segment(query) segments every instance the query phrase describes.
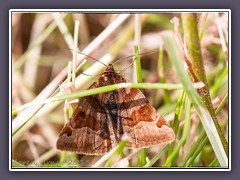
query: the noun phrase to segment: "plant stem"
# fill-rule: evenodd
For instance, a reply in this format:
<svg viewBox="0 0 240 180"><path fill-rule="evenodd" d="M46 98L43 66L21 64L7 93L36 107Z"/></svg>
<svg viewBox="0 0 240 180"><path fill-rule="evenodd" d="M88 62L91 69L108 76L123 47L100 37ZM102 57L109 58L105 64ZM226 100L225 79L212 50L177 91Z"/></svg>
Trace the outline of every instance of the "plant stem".
<svg viewBox="0 0 240 180"><path fill-rule="evenodd" d="M217 130L224 148L226 154L228 155L228 144L224 136L219 124L213 107L212 104L208 86L205 70L201 53L201 49L199 39L199 35L197 27L197 19L196 14L192 13L183 13L181 16L182 21L185 40L187 47L187 51L188 57L192 64L193 69L199 80L203 82L205 85L203 93L200 93L202 100L205 104L212 118Z"/></svg>
<svg viewBox="0 0 240 180"><path fill-rule="evenodd" d="M164 41L165 47L168 53L169 57L170 60L175 69L178 76L179 81L183 84L184 89L186 92L188 97L192 102L193 106L197 113L205 130L210 141L214 151L218 159L221 166L226 167L228 166L228 158L225 151L221 140L218 133L215 125L209 111L197 92L192 85L192 81L190 80L189 76L183 67L183 60L179 54L179 51L175 39L174 41L173 33L169 32L170 31L166 31L162 33L162 37Z"/></svg>
<svg viewBox="0 0 240 180"><path fill-rule="evenodd" d="M137 42L135 42L134 45L134 51L136 62L136 69L137 83L142 83L142 76L141 67L141 63L139 54L139 50Z"/></svg>

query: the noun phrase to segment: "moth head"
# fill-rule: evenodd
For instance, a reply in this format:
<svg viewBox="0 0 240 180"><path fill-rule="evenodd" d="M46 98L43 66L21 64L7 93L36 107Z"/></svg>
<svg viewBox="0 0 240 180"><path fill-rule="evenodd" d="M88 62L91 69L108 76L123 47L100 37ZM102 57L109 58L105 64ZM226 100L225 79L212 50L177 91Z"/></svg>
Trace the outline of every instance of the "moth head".
<svg viewBox="0 0 240 180"><path fill-rule="evenodd" d="M114 81L115 77L116 74L112 64L109 64L106 69L104 73L103 72L98 80L98 84L102 86L111 84L115 83L111 81Z"/></svg>
<svg viewBox="0 0 240 180"><path fill-rule="evenodd" d="M115 72L115 71L112 64L109 64L106 69L106 72Z"/></svg>
<svg viewBox="0 0 240 180"><path fill-rule="evenodd" d="M115 71L112 64L109 64L106 69L100 76L97 81L97 85L101 87L102 86L104 86L114 84L126 82L126 80L121 76L117 73Z"/></svg>

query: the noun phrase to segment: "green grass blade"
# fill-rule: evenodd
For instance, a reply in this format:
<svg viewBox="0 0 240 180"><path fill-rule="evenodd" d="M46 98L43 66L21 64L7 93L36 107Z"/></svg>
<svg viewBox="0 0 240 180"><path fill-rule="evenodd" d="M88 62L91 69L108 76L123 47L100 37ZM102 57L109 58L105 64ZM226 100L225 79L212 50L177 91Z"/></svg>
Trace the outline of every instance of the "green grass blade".
<svg viewBox="0 0 240 180"><path fill-rule="evenodd" d="M177 105L174 117L173 128L175 134L177 137L180 121L181 121L184 108L185 105L186 93L183 91L181 95L179 97L177 103ZM172 142L169 149L168 154L167 162L165 162L164 166L171 166L173 158L170 158L171 155L172 157L172 153L174 149L175 144L175 140L174 142Z"/></svg>
<svg viewBox="0 0 240 180"><path fill-rule="evenodd" d="M218 107L215 112L216 114L217 115L221 110L228 100L228 94L226 94Z"/></svg>
<svg viewBox="0 0 240 180"><path fill-rule="evenodd" d="M146 148L144 148L140 151L142 152L139 154L137 163L136 167L144 167L142 166L146 165L147 161L146 162L146 157L147 153Z"/></svg>
<svg viewBox="0 0 240 180"><path fill-rule="evenodd" d="M121 143L120 141L116 150L113 154L108 160L105 165L105 167L110 167L116 162L114 161L118 161L121 155L126 144L126 141L121 141Z"/></svg>
<svg viewBox="0 0 240 180"><path fill-rule="evenodd" d="M154 159L152 159L143 167L150 167L155 163L168 151L169 147L169 145L168 145L164 147L162 151L161 151L156 155L152 158Z"/></svg>
<svg viewBox="0 0 240 180"><path fill-rule="evenodd" d="M212 97L215 97L218 92L219 88L220 88L224 81L224 78L226 78L228 74L228 68L225 68L224 70L217 79L215 83L214 81L214 84L212 88L211 89L211 93Z"/></svg>
<svg viewBox="0 0 240 180"><path fill-rule="evenodd" d="M158 69L160 81L160 83L166 83L166 80L164 70L163 55L163 48L161 45L159 49L158 65ZM170 101L170 95L168 90L164 90L164 93L163 98L164 104L167 103L171 102Z"/></svg>
<svg viewBox="0 0 240 180"><path fill-rule="evenodd" d="M186 114L185 118L183 131L182 136L179 143L178 144L176 148L172 149L172 151L169 155L166 161L163 166L171 166L172 162L172 160L176 157L179 152L180 148L185 144L186 140L190 133L190 128L191 120L190 115L191 117L191 102L189 101L187 105Z"/></svg>
<svg viewBox="0 0 240 180"><path fill-rule="evenodd" d="M188 97L192 102L194 107L198 114L200 118L204 128L213 148L216 155L221 165L221 166L226 167L228 166L228 159L225 152L223 145L219 136L216 128L213 122L213 120L205 105L201 100L197 92L194 88L191 81L183 67L184 67L182 58L181 57L178 52L174 38L173 34L169 32L166 32L162 34L162 35L166 48L167 51L173 66L174 66L177 73L177 75L180 81L183 85Z"/></svg>
<svg viewBox="0 0 240 180"><path fill-rule="evenodd" d="M211 167L219 167L219 163L216 157L209 165Z"/></svg>
<svg viewBox="0 0 240 180"><path fill-rule="evenodd" d="M197 156L201 153L202 149L206 144L208 141L207 135L203 140L204 141L201 141L198 148L194 153L192 157L187 165L187 167L193 166L192 165Z"/></svg>
<svg viewBox="0 0 240 180"><path fill-rule="evenodd" d="M166 84L158 83L121 83L119 84L109 85L107 86L91 89L73 93L71 94L61 95L49 98L45 100L35 102L27 103L19 107L12 110L12 113L16 114L16 112L19 112L34 105L44 104L49 103L66 100L69 99L73 99L82 97L87 96L93 95L101 93L108 92L116 90L120 88L140 88L157 89L161 89L159 88L166 89L171 89L169 90L177 89L181 89L183 85L179 84L170 84L164 83Z"/></svg>
<svg viewBox="0 0 240 180"><path fill-rule="evenodd" d="M135 57L136 65L136 69L137 81L138 83L142 83L142 78L141 65L139 51L138 44L134 43L134 49Z"/></svg>
<svg viewBox="0 0 240 180"><path fill-rule="evenodd" d="M26 166L14 160L12 160L12 167L17 167L22 168L20 167L24 167Z"/></svg>
<svg viewBox="0 0 240 180"><path fill-rule="evenodd" d="M198 138L196 142L195 142L190 150L183 161L182 162L180 166L185 167L190 158L193 156L194 152L196 152L199 145L206 137L206 132L205 134L204 130Z"/></svg>

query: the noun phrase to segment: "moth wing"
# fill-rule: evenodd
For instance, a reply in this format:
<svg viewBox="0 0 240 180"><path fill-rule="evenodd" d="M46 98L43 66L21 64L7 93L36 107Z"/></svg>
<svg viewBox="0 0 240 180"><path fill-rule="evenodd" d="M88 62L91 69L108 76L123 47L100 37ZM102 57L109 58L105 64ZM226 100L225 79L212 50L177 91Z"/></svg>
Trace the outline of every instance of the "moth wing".
<svg viewBox="0 0 240 180"><path fill-rule="evenodd" d="M57 149L65 151L69 151L81 154L94 155L100 155L105 153L109 151L112 147L112 141L110 135L108 131L105 111L104 106L103 108L99 102L98 97L97 95L91 96L80 98L78 106L74 111L73 115L63 128L61 132L57 141ZM94 88L95 86L94 84L88 89Z"/></svg>
<svg viewBox="0 0 240 180"><path fill-rule="evenodd" d="M120 113L121 118L122 116L122 122L124 133L123 139L127 140L127 148L141 148L153 146L159 144L165 144L170 143L175 140L175 135L171 127L167 123L161 115L157 113L157 112L150 104L146 97L142 93L139 89L134 89L124 88L118 90L118 98Z"/></svg>

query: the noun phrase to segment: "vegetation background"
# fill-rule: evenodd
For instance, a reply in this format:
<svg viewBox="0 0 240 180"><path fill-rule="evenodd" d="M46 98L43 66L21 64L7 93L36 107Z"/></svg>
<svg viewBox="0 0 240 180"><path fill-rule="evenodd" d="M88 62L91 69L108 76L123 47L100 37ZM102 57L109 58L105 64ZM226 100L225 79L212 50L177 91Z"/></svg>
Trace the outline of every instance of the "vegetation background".
<svg viewBox="0 0 240 180"><path fill-rule="evenodd" d="M135 14L71 13L48 13L12 12L11 42L12 46L12 117L11 121L12 133L12 167L69 167L173 167L228 167L228 140L229 136L228 85L228 12L208 12L186 13L165 12ZM94 82L96 75L104 71L104 66L92 58L100 60L106 64L119 60L114 66L117 71L126 69L120 74L133 82L148 83L142 85L144 93L150 102L172 127L176 134L176 140L171 144L164 147L158 146L141 150L129 150L124 147L124 143L120 143L114 153L103 156L90 156L61 152L57 150L55 146L58 135L72 109L66 109L65 101L70 97L57 98L46 103L45 99L61 95L59 87L67 79L69 61L73 61L72 55L75 50L74 42L78 41L78 51L93 57L84 60L85 56L78 53L76 60L77 67L76 72L75 86L80 93L77 97L84 96L81 92ZM136 43L140 52L141 66L134 65L129 67L133 60L133 55L139 55L136 51ZM198 94L195 87L197 80L204 83L203 91L198 90ZM75 20L80 22L78 36L74 37ZM180 22L178 27L176 21L171 21L175 16ZM82 75L83 72L91 76ZM138 87L134 83L132 87Z"/></svg>

